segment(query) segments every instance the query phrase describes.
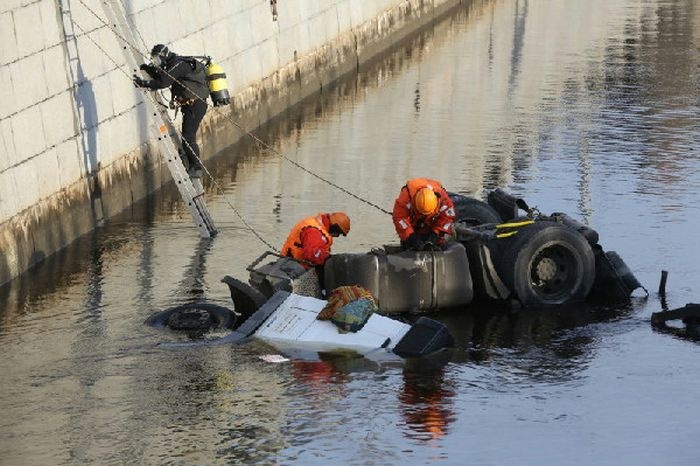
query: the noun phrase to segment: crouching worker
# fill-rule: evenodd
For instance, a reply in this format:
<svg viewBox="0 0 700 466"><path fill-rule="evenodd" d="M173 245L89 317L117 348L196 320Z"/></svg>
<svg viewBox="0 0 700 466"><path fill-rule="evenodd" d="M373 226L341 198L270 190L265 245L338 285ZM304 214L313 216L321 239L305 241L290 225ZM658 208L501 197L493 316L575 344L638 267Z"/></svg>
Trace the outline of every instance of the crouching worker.
<svg viewBox="0 0 700 466"><path fill-rule="evenodd" d="M334 212L332 213L320 213L302 220L294 226L282 248L282 255L296 259L307 269L313 266L323 266L330 255L333 238L341 235L346 236L350 230L350 219L344 212Z"/></svg>
<svg viewBox="0 0 700 466"><path fill-rule="evenodd" d="M160 44L154 46L151 52L152 64L144 64L139 67L153 79L148 80L134 75L133 80L136 87L143 87L155 90L171 87L173 101L170 105L181 108L183 118L181 131L184 155L189 175L200 177L202 168L199 147L196 141L196 137L199 126L207 110L207 99L209 92L204 65L195 58L176 55L164 45Z"/></svg>
<svg viewBox="0 0 700 466"><path fill-rule="evenodd" d="M427 245L441 246L445 244L447 235L452 235L455 218L454 205L446 191L439 182L425 178L416 178L408 181L402 188L399 195L395 201L392 216L396 231L404 248L415 250L423 250Z"/></svg>

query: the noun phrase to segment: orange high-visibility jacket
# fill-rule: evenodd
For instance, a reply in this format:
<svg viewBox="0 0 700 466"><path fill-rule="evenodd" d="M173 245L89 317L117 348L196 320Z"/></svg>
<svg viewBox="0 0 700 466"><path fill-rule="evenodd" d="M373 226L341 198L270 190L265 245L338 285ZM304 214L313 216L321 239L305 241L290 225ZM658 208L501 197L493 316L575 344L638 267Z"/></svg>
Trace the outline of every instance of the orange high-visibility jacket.
<svg viewBox="0 0 700 466"><path fill-rule="evenodd" d="M413 232L423 235L434 232L442 239L445 234L452 234L455 217L454 205L446 191L439 182L426 178L416 178L408 181L401 191L395 202L392 217L397 233L401 241L405 241ZM435 214L428 216L422 215L413 208L413 200L416 193L425 186L433 190L438 197L440 202L439 208Z"/></svg>
<svg viewBox="0 0 700 466"><path fill-rule="evenodd" d="M299 260L304 260L310 262L315 265L322 265L329 256L333 240L326 226L328 214L319 213L314 216L308 217L297 223L292 229L287 239L282 248L281 255L292 257ZM317 230L321 235L316 235L314 231L303 231L309 228ZM306 268L308 266L302 263Z"/></svg>

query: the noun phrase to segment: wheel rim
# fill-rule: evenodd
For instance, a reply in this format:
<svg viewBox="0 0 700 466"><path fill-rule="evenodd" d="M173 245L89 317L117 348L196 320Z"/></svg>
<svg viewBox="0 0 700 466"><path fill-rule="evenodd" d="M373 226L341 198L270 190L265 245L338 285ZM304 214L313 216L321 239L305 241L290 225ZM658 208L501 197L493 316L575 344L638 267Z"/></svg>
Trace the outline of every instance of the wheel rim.
<svg viewBox="0 0 700 466"><path fill-rule="evenodd" d="M529 272L530 282L533 290L543 301L555 302L567 298L575 287L578 280L578 266L579 262L573 251L560 244L543 248L538 252L530 263Z"/></svg>

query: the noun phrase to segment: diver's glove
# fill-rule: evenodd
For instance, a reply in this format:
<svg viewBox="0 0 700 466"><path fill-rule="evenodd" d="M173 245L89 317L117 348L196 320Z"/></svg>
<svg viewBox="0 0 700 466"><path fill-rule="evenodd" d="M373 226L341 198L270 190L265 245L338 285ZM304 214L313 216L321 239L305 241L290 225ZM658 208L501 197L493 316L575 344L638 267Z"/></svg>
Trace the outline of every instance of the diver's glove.
<svg viewBox="0 0 700 466"><path fill-rule="evenodd" d="M135 86L140 88L145 87L147 87L148 81L143 79L140 77L136 75L133 76L133 81Z"/></svg>
<svg viewBox="0 0 700 466"><path fill-rule="evenodd" d="M413 233L406 239L405 243L405 247L412 250L419 251L421 250L424 244L424 241L420 239L420 238L417 234Z"/></svg>
<svg viewBox="0 0 700 466"><path fill-rule="evenodd" d="M430 232L428 236L427 237L426 236L425 243L430 243L433 245L438 245L439 243L439 235L434 232Z"/></svg>
<svg viewBox="0 0 700 466"><path fill-rule="evenodd" d="M139 68L141 69L139 70L146 71L151 77L155 77L158 73L158 68L152 64L141 64Z"/></svg>

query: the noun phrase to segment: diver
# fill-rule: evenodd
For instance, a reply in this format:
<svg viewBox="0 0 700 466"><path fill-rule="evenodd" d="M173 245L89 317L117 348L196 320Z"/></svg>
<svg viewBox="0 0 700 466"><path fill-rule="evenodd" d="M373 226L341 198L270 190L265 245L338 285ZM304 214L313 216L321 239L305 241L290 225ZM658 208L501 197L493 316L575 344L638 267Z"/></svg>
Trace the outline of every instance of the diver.
<svg viewBox="0 0 700 466"><path fill-rule="evenodd" d="M156 44L151 51L152 64L141 64L140 69L146 72L152 79L147 80L135 75L132 80L137 87L143 87L155 90L171 87L172 99L171 106L180 107L183 116L182 129L183 148L187 170L191 177L201 177L202 168L199 147L196 140L196 135L200 124L207 110L207 99L209 91L205 69L204 65L194 57L179 56L171 51L164 44Z"/></svg>
<svg viewBox="0 0 700 466"><path fill-rule="evenodd" d="M439 182L426 178L416 178L408 181L402 188L395 202L392 214L394 225L402 245L405 249L422 250L427 248L443 246L447 240L446 235L452 235L455 218L455 211L453 203L447 192Z"/></svg>

